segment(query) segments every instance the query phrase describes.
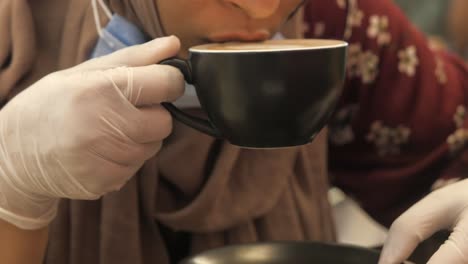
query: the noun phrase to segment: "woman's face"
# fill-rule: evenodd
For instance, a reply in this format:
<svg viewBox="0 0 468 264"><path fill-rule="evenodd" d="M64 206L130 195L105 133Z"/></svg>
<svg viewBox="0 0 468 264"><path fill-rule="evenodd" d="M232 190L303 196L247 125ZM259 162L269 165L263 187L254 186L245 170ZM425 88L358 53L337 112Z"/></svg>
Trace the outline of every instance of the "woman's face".
<svg viewBox="0 0 468 264"><path fill-rule="evenodd" d="M305 0L155 0L157 3L163 27L167 35L175 35L180 38L182 45L181 55L186 55L188 48L195 45L213 42L238 41L255 41L264 40L270 38L275 32L279 31L281 27L286 21L298 8Z"/></svg>

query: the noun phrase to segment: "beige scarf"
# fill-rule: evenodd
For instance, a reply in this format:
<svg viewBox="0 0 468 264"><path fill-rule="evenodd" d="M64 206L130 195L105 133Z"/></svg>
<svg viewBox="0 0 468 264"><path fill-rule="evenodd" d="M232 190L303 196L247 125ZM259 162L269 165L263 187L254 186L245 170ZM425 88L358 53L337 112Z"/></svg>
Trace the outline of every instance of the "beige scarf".
<svg viewBox="0 0 468 264"><path fill-rule="evenodd" d="M95 264L167 264L185 255L228 244L270 240L313 240L330 241L334 238L332 221L327 196L328 182L326 170L326 154L325 133L320 134L313 143L299 148L272 151L240 149L225 142L203 135L176 122L174 131L159 154L145 164L136 177L119 192L110 194L97 201L63 201L56 221L52 224L46 264L80 263ZM48 73L75 65L85 60L98 39L90 2L85 0L45 0L37 1L15 0L2 0L0 6L0 101L5 103L24 88ZM157 8L154 0L112 0L107 3L112 10L128 18L152 37L162 36L163 32L159 24ZM203 114L198 110L193 110L193 114ZM102 24L106 23L104 14Z"/></svg>

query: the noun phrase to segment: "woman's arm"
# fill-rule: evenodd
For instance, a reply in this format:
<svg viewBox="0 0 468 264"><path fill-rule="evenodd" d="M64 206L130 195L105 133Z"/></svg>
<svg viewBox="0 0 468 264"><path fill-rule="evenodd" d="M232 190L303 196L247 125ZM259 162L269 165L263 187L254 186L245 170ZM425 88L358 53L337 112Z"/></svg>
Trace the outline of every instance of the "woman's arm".
<svg viewBox="0 0 468 264"><path fill-rule="evenodd" d="M22 230L11 224L0 219L0 258L2 263L17 264L38 264L42 263L47 242L48 234L48 229L44 228L39 230Z"/></svg>

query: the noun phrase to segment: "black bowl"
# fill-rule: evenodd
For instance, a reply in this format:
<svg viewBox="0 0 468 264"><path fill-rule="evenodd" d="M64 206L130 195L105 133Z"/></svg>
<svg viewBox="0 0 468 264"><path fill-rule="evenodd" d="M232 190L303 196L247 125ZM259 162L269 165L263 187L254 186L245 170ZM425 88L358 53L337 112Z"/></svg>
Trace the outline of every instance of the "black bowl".
<svg viewBox="0 0 468 264"><path fill-rule="evenodd" d="M183 260L180 264L377 264L379 256L379 251L355 246L336 244L329 244L317 242L271 242L269 243L257 243L236 245L210 250Z"/></svg>

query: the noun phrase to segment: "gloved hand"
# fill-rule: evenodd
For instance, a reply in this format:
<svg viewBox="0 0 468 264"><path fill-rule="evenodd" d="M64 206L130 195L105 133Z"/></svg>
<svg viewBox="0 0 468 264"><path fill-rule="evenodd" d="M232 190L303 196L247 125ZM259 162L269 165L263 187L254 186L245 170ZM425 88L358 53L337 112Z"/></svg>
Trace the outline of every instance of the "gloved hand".
<svg viewBox="0 0 468 264"><path fill-rule="evenodd" d="M172 120L170 114L158 103L166 101L173 101L184 93L184 79L179 70L170 66L156 65L159 61L176 55L180 47L180 41L173 36L154 40L145 44L124 49L107 56L91 60L72 68L47 75L10 101L0 112L0 218L13 224L22 229L36 229L46 226L55 216L59 198L82 199L96 199L105 194L119 189L129 180L145 161L157 153L164 138L168 136L172 128Z"/></svg>
<svg viewBox="0 0 468 264"><path fill-rule="evenodd" d="M433 264L463 264L468 263L468 180L464 180L457 183L444 187L433 192L412 207L399 217L392 225L380 259L379 264L401 263L402 261L407 259L420 242L428 238L437 231L444 229L452 229L453 231L448 239L431 258L428 263Z"/></svg>

